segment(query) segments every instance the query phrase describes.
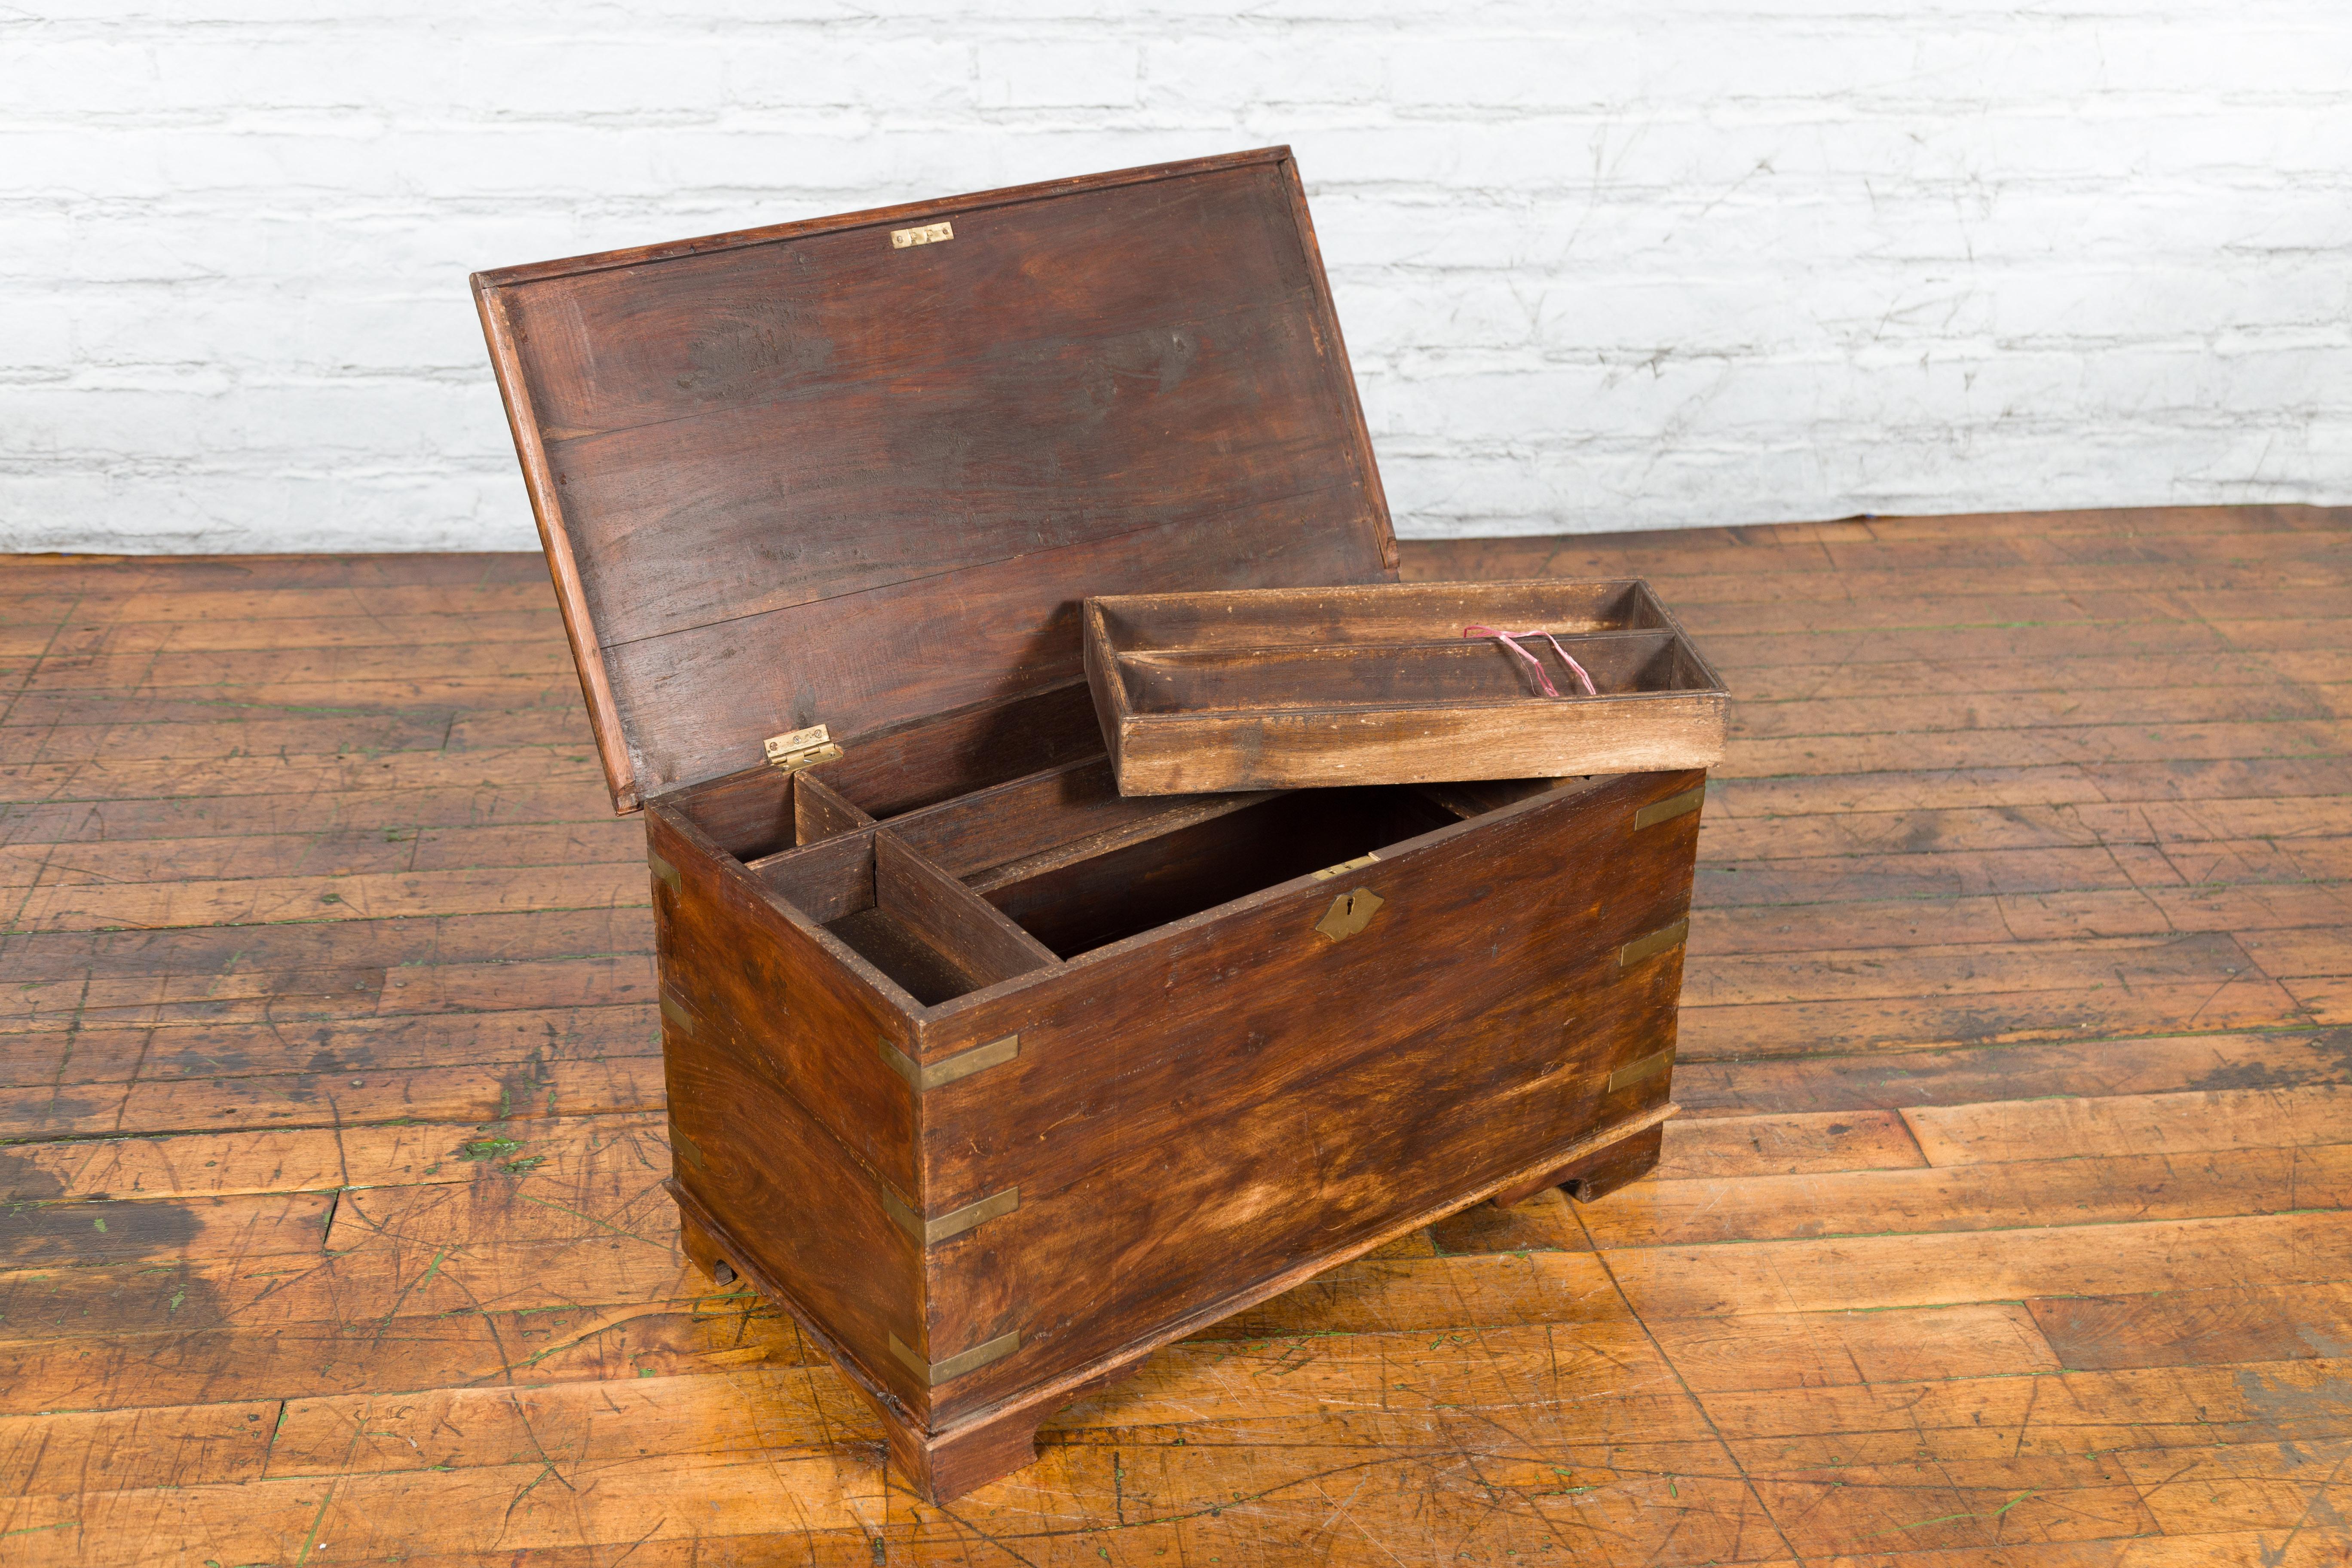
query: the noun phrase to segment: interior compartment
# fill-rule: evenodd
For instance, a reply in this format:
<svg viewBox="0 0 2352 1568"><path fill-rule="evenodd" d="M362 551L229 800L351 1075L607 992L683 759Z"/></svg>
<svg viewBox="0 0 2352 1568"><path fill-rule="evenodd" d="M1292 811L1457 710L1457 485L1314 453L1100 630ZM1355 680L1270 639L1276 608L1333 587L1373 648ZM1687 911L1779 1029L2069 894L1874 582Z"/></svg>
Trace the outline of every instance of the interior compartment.
<svg viewBox="0 0 2352 1568"><path fill-rule="evenodd" d="M1528 662L1491 637L1433 642L1180 649L1119 654L1116 664L1130 706L1137 714L1463 703L1545 697ZM1521 637L1509 626L1519 647L1536 659L1564 700L1589 700L1561 653L1586 670L1599 697L1705 688L1706 679L1683 658L1671 631L1650 631Z"/></svg>
<svg viewBox="0 0 2352 1568"><path fill-rule="evenodd" d="M762 873L769 886L926 1007L1057 963L1057 957L980 897L886 832L868 829L814 845L774 860Z"/></svg>
<svg viewBox="0 0 2352 1568"><path fill-rule="evenodd" d="M926 1007L1028 973L1542 793L1590 787L1590 780L1542 779L1194 796L1119 797L1106 761L1099 757L1051 769L903 816L889 826L867 825L764 858L751 868L771 888Z"/></svg>
<svg viewBox="0 0 2352 1568"><path fill-rule="evenodd" d="M1124 653L1167 649L1263 648L1312 645L1437 642L1458 639L1466 625L1487 624L1513 633L1538 627L1559 635L1673 630L1673 623L1646 585L1637 578L1625 580L1402 584L1125 596L1096 601L1113 647Z"/></svg>
<svg viewBox="0 0 2352 1568"><path fill-rule="evenodd" d="M1062 959L1072 957L1272 886L1370 853L1458 820L1458 815L1425 793L1405 785L1292 792L1256 797L1253 804L1102 853L1074 860L989 888L985 899Z"/></svg>
<svg viewBox="0 0 2352 1568"><path fill-rule="evenodd" d="M885 820L1070 761L1101 753L1105 746L1087 683L1082 677L1008 700L994 700L847 738L837 736L845 755L811 770L841 796L877 820Z"/></svg>
<svg viewBox="0 0 2352 1568"><path fill-rule="evenodd" d="M1068 762L1103 754L1103 740L1087 684L1083 679L1062 682L1006 700L982 704L856 737L834 737L844 748L843 757L789 775L766 763L678 792L673 805L730 854L750 864L858 826L900 816Z"/></svg>
<svg viewBox="0 0 2352 1568"><path fill-rule="evenodd" d="M919 726L793 775L761 767L683 793L686 811L773 890L921 1005L930 1007L1499 807L1580 780L1537 780L1139 797L1120 795L1088 700L1080 734L1066 690L1010 721L980 714L951 716L942 731ZM1624 682L1664 679L1654 668L1673 651L1659 634L1620 634L1600 669ZM1195 698L1241 676L1236 658L1213 653L1152 658ZM1436 661L1509 658L1490 644L1423 647ZM1302 669L1333 662L1328 649L1292 648L1282 657ZM951 768L956 789L912 779L932 764ZM1046 763L1003 780L992 773L1043 756ZM903 805L880 821L870 806Z"/></svg>
<svg viewBox="0 0 2352 1568"><path fill-rule="evenodd" d="M1570 775L1714 766L1724 752L1727 692L1644 582L1632 579L1389 584L1096 596L1084 605L1087 653L1120 789L1129 795L1324 787L1498 775Z"/></svg>
<svg viewBox="0 0 2352 1568"><path fill-rule="evenodd" d="M1002 784L902 819L896 829L908 844L980 890L1065 863L1160 837L1194 823L1241 810L1270 797L1266 792L1189 796L1121 797L1108 757L1099 755Z"/></svg>

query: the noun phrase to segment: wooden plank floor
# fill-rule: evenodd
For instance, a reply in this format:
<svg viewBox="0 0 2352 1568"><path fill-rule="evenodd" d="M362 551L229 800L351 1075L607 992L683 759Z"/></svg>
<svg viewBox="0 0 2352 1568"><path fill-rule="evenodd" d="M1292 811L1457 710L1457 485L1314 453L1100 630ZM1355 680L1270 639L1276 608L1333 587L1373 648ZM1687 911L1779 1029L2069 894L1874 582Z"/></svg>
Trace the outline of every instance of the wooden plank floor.
<svg viewBox="0 0 2352 1568"><path fill-rule="evenodd" d="M1061 1415L1037 1468L943 1509L886 1487L875 1428L789 1322L685 1266L667 1200L641 830L609 817L547 582L530 555L11 563L0 567L0 830L5 866L0 1246L0 1563L15 1563L835 1564L1793 1563L1918 1568L2307 1568L2352 1559L2352 512L2282 508L1933 519L1408 548L1412 575L1648 574L1727 674L1738 736L1706 808L1674 1124L1658 1177L1587 1209L1549 1198L1468 1213L1156 1355L1140 1376Z"/></svg>

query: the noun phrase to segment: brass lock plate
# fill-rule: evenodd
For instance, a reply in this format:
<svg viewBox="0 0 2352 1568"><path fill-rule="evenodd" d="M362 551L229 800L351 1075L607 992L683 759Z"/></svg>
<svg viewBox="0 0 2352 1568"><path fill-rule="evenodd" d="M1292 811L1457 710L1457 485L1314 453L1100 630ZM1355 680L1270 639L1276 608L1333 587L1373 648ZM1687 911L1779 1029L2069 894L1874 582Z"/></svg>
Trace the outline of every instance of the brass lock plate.
<svg viewBox="0 0 2352 1568"><path fill-rule="evenodd" d="M1360 888L1339 895L1314 928L1317 933L1334 942L1362 931L1386 900L1368 889Z"/></svg>

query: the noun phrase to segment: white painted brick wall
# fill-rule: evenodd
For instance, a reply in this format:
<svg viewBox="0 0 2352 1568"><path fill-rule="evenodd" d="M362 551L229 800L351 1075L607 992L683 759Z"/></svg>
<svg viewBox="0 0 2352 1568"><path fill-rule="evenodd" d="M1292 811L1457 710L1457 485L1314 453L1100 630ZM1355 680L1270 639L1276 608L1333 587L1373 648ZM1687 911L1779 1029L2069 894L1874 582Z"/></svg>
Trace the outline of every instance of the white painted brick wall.
<svg viewBox="0 0 2352 1568"><path fill-rule="evenodd" d="M530 545L532 531L464 281L468 269L1286 140L1297 148L1402 532L1423 535L1584 530L1908 511L2248 500L2352 500L2352 8L2309 0L2066 0L2064 6L1955 0L1591 0L1578 5L1432 0L651 0L456 4L449 0L69 0L0 16L0 548L229 550Z"/></svg>

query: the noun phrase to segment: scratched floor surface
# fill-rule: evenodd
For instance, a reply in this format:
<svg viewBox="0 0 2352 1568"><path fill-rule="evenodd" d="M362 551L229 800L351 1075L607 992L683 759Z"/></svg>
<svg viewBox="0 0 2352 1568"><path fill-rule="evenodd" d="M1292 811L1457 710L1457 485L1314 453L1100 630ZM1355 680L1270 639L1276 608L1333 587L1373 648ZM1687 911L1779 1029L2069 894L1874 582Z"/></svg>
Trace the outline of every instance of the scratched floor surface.
<svg viewBox="0 0 2352 1568"><path fill-rule="evenodd" d="M547 581L530 555L0 563L0 1563L767 1564L1828 1563L1899 1568L2310 1568L2352 1556L2352 510L2250 509L1918 520L1408 548L1414 576L1646 574L1682 611L1736 691L1735 742L1707 805L1676 1090L1685 1107L1657 1176L1601 1204L1474 1210L1155 1355L1140 1376L1059 1416L1035 1468L941 1509L889 1488L866 1413L786 1321L697 1274L674 1249L640 828L610 819Z"/></svg>

